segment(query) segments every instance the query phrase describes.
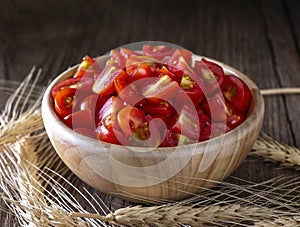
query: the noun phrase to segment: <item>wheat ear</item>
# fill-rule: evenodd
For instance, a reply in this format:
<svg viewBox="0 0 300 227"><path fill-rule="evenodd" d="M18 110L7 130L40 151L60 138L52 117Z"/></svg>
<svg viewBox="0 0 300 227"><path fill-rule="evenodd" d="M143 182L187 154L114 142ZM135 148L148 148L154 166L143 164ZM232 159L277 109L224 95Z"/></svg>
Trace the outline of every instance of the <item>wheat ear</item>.
<svg viewBox="0 0 300 227"><path fill-rule="evenodd" d="M298 148L283 144L282 144L263 133L261 133L261 134L255 143L252 149L248 155L261 157L268 161L274 162L286 167L292 167L298 170L300 170L300 151Z"/></svg>

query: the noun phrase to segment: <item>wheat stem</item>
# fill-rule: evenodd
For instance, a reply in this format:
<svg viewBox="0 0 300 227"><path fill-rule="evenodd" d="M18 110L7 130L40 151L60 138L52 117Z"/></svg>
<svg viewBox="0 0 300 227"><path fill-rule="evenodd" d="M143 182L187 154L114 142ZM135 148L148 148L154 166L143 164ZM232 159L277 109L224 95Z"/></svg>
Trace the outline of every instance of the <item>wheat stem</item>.
<svg viewBox="0 0 300 227"><path fill-rule="evenodd" d="M260 90L262 95L271 95L288 94L300 94L300 88L296 87L290 87L288 88L280 88L266 89L262 89Z"/></svg>

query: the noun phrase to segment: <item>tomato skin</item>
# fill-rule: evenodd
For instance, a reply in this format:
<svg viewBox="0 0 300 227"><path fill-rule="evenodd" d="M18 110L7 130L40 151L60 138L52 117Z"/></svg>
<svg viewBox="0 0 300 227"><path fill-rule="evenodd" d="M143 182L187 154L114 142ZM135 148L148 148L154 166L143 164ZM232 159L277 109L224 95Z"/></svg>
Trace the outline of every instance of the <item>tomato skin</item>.
<svg viewBox="0 0 300 227"><path fill-rule="evenodd" d="M111 64L117 68L118 69L123 69L126 65L126 61L124 57L119 51L115 50L111 50L110 52L111 60Z"/></svg>
<svg viewBox="0 0 300 227"><path fill-rule="evenodd" d="M97 126L96 130L97 136L98 139L105 142L117 144L121 144L120 143L115 134L119 131L119 128L117 120L117 115L119 111L119 110L123 108L123 104L122 103L117 97L113 96L111 96L102 107L97 115L96 122Z"/></svg>
<svg viewBox="0 0 300 227"><path fill-rule="evenodd" d="M168 117L172 116L175 112L175 109L167 102L163 100L161 100L161 102L155 104L151 103L147 100L143 102L139 105L139 108L146 112L146 113L157 116L161 115L164 116Z"/></svg>
<svg viewBox="0 0 300 227"><path fill-rule="evenodd" d="M66 88L60 90L56 93L54 101L54 105L55 111L59 117L59 118L63 119L66 116L72 113L73 106L74 104L76 88Z"/></svg>
<svg viewBox="0 0 300 227"><path fill-rule="evenodd" d="M191 139L198 139L199 137L200 127L199 122L198 115L192 112L188 106L184 105L174 125L172 126L171 131L181 134Z"/></svg>
<svg viewBox="0 0 300 227"><path fill-rule="evenodd" d="M88 78L83 77L79 77L77 78L70 78L66 80L62 81L55 86L54 87L52 90L51 94L54 99L56 95L60 90L67 88L74 88L80 90L80 93L83 95L87 95L92 93L91 87L92 88L94 82L93 79L86 77Z"/></svg>
<svg viewBox="0 0 300 227"><path fill-rule="evenodd" d="M169 66L168 67L163 65L160 70L161 75L166 75L170 77L173 81L175 81L180 84L182 77L183 73L184 72L175 68L177 67Z"/></svg>
<svg viewBox="0 0 300 227"><path fill-rule="evenodd" d="M247 85L240 79L236 76L226 75L223 83L221 86L222 91L227 100L235 106L237 110L242 111L246 111L248 108L250 104L251 98L251 92Z"/></svg>
<svg viewBox="0 0 300 227"><path fill-rule="evenodd" d="M75 73L73 77L75 78L86 77L94 78L94 76L98 74L101 70L100 66L99 66L95 60L90 57L86 55L82 60L82 61Z"/></svg>
<svg viewBox="0 0 300 227"><path fill-rule="evenodd" d="M204 79L205 86L202 87L204 88L206 93L211 94L217 91L221 84L223 83L224 79L224 72L221 66L220 66L215 63L208 61L204 58L202 58L201 61L195 61L195 72Z"/></svg>
<svg viewBox="0 0 300 227"><path fill-rule="evenodd" d="M226 122L227 119L228 118L226 117L231 115L229 111L228 107L226 104L225 98L224 98L222 93L216 93L215 95L204 102L203 105L202 105L206 112L207 113L211 116L211 118L217 121Z"/></svg>
<svg viewBox="0 0 300 227"><path fill-rule="evenodd" d="M143 112L137 108L128 106L128 107L123 108L118 114L117 119L118 117L118 124L125 137L131 140L132 137L137 140L142 141L147 139L150 137L149 124L149 123L145 116Z"/></svg>
<svg viewBox="0 0 300 227"><path fill-rule="evenodd" d="M129 84L135 81L140 79L147 78L152 75L152 71L149 65L145 63L143 63L137 67L131 74L128 80L128 84Z"/></svg>
<svg viewBox="0 0 300 227"><path fill-rule="evenodd" d="M201 89L198 85L190 76L186 75L185 74L182 78L180 85L183 90L180 92L183 92L187 94L193 102L195 106L198 106L204 99L204 94ZM185 103L186 100L182 100L182 103ZM181 96L179 97L183 97L185 96Z"/></svg>
<svg viewBox="0 0 300 227"><path fill-rule="evenodd" d="M148 84L142 92L142 93L148 100L149 101L153 103L159 103L162 101L160 100L168 101L170 100L177 95L177 93L181 90L177 82L173 81L172 80L169 76L166 75L162 77L157 79L152 83Z"/></svg>
<svg viewBox="0 0 300 227"><path fill-rule="evenodd" d="M87 136L94 139L97 139L97 135L96 135L95 131L93 131L90 129L84 127L80 127L72 129L78 133L83 134L81 135Z"/></svg>
<svg viewBox="0 0 300 227"><path fill-rule="evenodd" d="M117 69L115 66L107 65L106 66L99 75L96 79L92 88L95 93L106 96L113 94L115 91L114 83L114 79L117 77L121 70L122 69L117 70Z"/></svg>
<svg viewBox="0 0 300 227"><path fill-rule="evenodd" d="M93 117L90 109L83 109L85 110L80 110L70 114L63 118L64 122L68 127L73 128L83 127L89 129L93 131L95 128L95 123L94 125L95 118Z"/></svg>

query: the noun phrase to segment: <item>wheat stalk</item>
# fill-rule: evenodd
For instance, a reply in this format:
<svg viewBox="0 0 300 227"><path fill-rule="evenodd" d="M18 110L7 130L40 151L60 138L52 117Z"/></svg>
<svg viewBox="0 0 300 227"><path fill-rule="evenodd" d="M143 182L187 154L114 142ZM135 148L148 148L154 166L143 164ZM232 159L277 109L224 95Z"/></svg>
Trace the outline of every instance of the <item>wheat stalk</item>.
<svg viewBox="0 0 300 227"><path fill-rule="evenodd" d="M292 167L298 170L300 170L300 151L298 148L279 143L279 142L271 138L265 134L261 133L261 134L255 143L252 149L249 154L249 155L254 156L261 157L268 161L274 162L286 167Z"/></svg>
<svg viewBox="0 0 300 227"><path fill-rule="evenodd" d="M229 205L220 206L218 205L212 205L203 207L185 206L181 206L172 204L168 205L147 207L136 206L123 208L104 216L96 214L71 213L70 216L75 217L99 219L108 223L129 226L148 226L152 224L155 224L159 226L179 226L184 225L194 226L209 225L222 225L226 226L229 224L241 224L240 222L247 220L247 221L257 225L264 223L264 222L273 223L285 220L294 223L300 224L299 214L283 213L282 211L278 211L274 209L253 206ZM280 219L276 219L277 215L282 215Z"/></svg>

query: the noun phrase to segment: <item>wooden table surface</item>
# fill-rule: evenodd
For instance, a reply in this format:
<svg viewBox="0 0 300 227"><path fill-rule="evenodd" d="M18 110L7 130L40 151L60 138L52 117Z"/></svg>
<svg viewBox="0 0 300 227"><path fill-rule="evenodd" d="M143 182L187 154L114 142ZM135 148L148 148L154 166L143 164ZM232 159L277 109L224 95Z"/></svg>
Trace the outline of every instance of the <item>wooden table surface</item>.
<svg viewBox="0 0 300 227"><path fill-rule="evenodd" d="M295 86L300 86L300 1L277 0L245 1L240 0L226 1L217 0L201 1L140 0L120 1L115 0L107 1L102 0L88 1L83 0L67 1L51 0L47 1L33 0L24 1L20 0L6 1L1 0L0 13L0 79L22 81L34 65L43 69L43 79L39 84L44 85L71 65L77 64L84 55L99 56L114 48L134 42L148 40L155 40L173 43L189 49L195 53L216 59L234 67L248 75L260 88L271 88ZM263 131L280 142L295 146L300 148L300 114L299 95L280 95L265 97L266 110ZM267 164L260 159L248 157L232 175L256 182L264 181L283 174L292 175L300 175L297 172L281 168L274 164ZM0 210L1 223L8 225L15 225L12 216ZM110 196L103 196L103 200L112 208L123 202Z"/></svg>

